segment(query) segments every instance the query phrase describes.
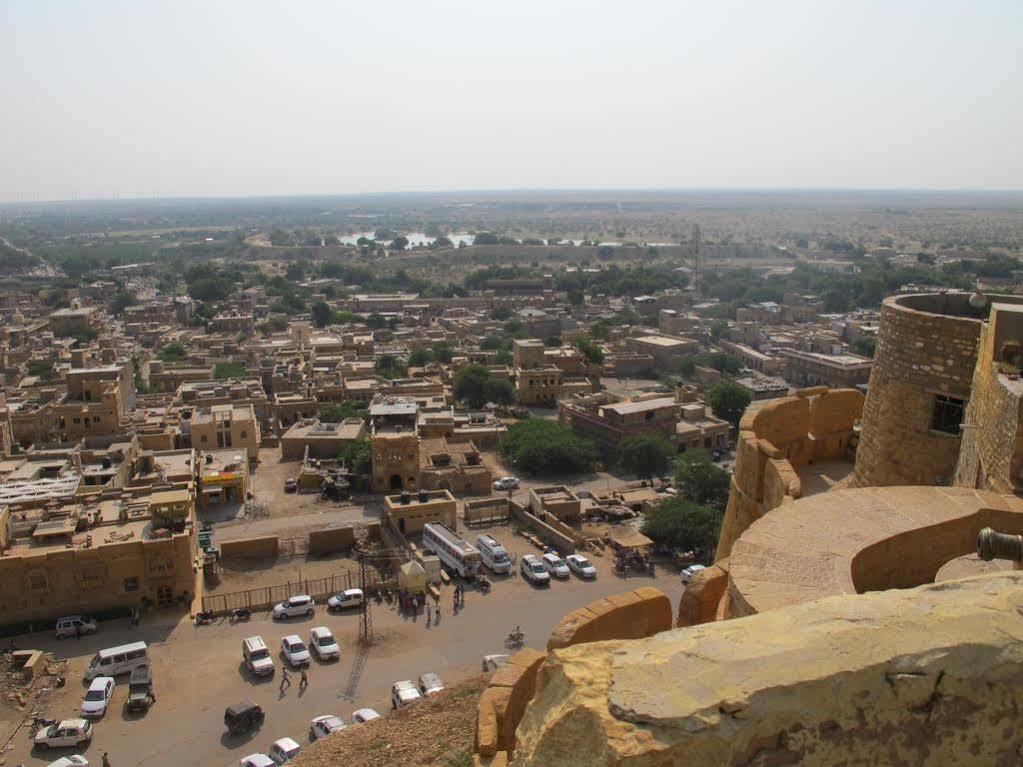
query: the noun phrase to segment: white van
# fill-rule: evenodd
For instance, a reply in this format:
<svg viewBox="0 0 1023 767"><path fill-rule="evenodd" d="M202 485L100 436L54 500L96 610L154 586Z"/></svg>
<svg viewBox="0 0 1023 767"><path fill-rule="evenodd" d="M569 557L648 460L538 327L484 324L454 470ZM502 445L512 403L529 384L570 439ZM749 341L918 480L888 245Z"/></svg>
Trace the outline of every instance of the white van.
<svg viewBox="0 0 1023 767"><path fill-rule="evenodd" d="M505 574L510 572L512 564L506 549L492 536L488 534L483 534L476 538L475 545L480 553L483 564L496 574Z"/></svg>
<svg viewBox="0 0 1023 767"><path fill-rule="evenodd" d="M244 662L251 673L257 676L268 676L274 674L274 665L272 657L266 644L262 637L257 635L243 639L242 646Z"/></svg>
<svg viewBox="0 0 1023 767"><path fill-rule="evenodd" d="M121 674L128 673L141 666L150 665L146 642L140 641L120 646L101 650L92 658L84 673L85 680L91 682L96 676L108 676L112 677Z"/></svg>

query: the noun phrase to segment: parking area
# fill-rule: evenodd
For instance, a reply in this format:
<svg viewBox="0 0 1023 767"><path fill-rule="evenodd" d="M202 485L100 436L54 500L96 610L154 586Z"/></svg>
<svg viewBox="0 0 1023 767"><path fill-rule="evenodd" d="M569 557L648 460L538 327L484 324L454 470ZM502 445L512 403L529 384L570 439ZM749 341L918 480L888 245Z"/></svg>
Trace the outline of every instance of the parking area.
<svg viewBox="0 0 1023 767"><path fill-rule="evenodd" d="M113 765L189 763L226 766L255 751L266 751L274 740L287 735L307 744L310 719L321 714L339 714L347 723L355 709L367 706L387 715L391 683L433 671L450 685L480 674L482 655L505 652L504 637L518 624L526 634L526 645L543 648L550 632L564 614L602 596L646 585L659 586L676 602L682 590L676 569L661 569L653 576L615 577L608 560L592 556L599 574L595 581L584 581L575 576L535 589L517 575L494 577L490 594L467 591L463 610L453 614L451 586L442 590L440 623L427 626L424 616L404 616L385 602L370 605L375 641L367 651L358 651L359 614L329 614L319 605L313 618L274 622L263 612L246 622L232 623L227 619L198 627L165 614L146 620L137 628L119 620L103 625L96 636L59 641L43 634L16 638L19 646L50 650L70 660L67 685L47 698L43 712L52 719L76 716L83 695L82 672L90 657L100 648L140 639L150 642L157 703L144 716L123 713L128 678L120 677L107 715L97 722L92 744L84 753L97 764L106 750ZM337 662L310 664L308 689L300 692L295 672L291 688L280 693L280 639L294 633L307 640L312 626L328 625L342 645L342 658ZM266 724L251 736L235 738L224 735L224 707L244 699L255 701L266 710ZM241 639L258 633L274 651L277 672L265 682L251 677L242 662ZM6 756L8 764L45 765L64 752L32 753L27 728L20 730ZM506 526L487 528L516 556L536 550ZM6 709L3 725L11 732L21 717ZM483 528L468 533L473 540Z"/></svg>

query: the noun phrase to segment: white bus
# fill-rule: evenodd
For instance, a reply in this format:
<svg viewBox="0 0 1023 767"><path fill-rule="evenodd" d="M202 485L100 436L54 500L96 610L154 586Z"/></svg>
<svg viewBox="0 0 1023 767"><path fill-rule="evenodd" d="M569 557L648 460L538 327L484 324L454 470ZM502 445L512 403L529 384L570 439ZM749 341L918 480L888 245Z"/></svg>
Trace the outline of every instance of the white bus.
<svg viewBox="0 0 1023 767"><path fill-rule="evenodd" d="M478 550L445 525L440 523L426 523L423 529L423 543L424 547L436 553L441 561L448 569L453 571L462 577L474 577L479 573L481 562L480 554Z"/></svg>

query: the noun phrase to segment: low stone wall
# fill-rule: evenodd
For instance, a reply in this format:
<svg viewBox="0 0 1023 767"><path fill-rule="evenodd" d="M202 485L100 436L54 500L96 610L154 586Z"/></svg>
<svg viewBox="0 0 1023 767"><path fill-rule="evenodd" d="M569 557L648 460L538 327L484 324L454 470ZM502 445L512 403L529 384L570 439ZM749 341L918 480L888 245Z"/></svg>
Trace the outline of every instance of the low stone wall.
<svg viewBox="0 0 1023 767"><path fill-rule="evenodd" d="M535 694L537 677L547 654L526 647L511 657L508 662L494 673L480 699L477 717L474 764L495 767L506 764L516 746L516 730L529 702ZM548 649L610 639L641 639L669 629L672 623L671 606L669 598L657 589L645 587L636 590L600 599L564 617L548 640Z"/></svg>
<svg viewBox="0 0 1023 767"><path fill-rule="evenodd" d="M741 419L736 447L736 456L728 501L716 552L716 559L728 557L733 544L751 524L772 509L803 495L797 468L819 460L852 459L855 443L854 424L862 413L864 396L855 389L830 390L822 386L797 390L793 396L753 402Z"/></svg>
<svg viewBox="0 0 1023 767"><path fill-rule="evenodd" d="M513 518L524 524L534 532L547 544L555 548L562 553L573 553L580 544L574 532L565 525L552 519L552 522L557 522L557 527L543 520L531 513L528 509L510 501L509 509Z"/></svg>
<svg viewBox="0 0 1023 767"><path fill-rule="evenodd" d="M494 496L494 497L471 500L467 500L464 505L463 518L464 524L468 525L504 521L510 517L509 502L508 497Z"/></svg>
<svg viewBox="0 0 1023 767"><path fill-rule="evenodd" d="M266 536L254 538L226 541L220 544L221 557L225 559L236 558L262 558L277 557L279 550L279 541L277 536Z"/></svg>
<svg viewBox="0 0 1023 767"><path fill-rule="evenodd" d="M310 554L320 555L344 551L352 547L356 539L354 526L349 526L310 531L308 537Z"/></svg>
<svg viewBox="0 0 1023 767"><path fill-rule="evenodd" d="M676 628L710 622L719 619L722 599L727 592L728 582L728 559L723 559L694 575L686 585L680 601L676 618Z"/></svg>
<svg viewBox="0 0 1023 767"><path fill-rule="evenodd" d="M666 765L813 765L819 767L858 765L1015 765L1023 748L1023 733L1017 725L1023 696L1023 573L1005 573L903 590L827 598L738 620L664 632L640 641L609 641L553 650L540 668L536 691L517 730L512 767L662 767Z"/></svg>

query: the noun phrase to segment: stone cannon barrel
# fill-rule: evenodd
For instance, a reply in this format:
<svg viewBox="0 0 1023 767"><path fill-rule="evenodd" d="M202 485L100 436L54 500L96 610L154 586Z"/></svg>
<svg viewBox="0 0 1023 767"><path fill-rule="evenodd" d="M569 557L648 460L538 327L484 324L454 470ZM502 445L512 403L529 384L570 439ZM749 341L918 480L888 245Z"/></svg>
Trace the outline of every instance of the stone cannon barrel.
<svg viewBox="0 0 1023 767"><path fill-rule="evenodd" d="M977 542L977 552L979 557L984 560L1003 559L1012 560L1018 564L1023 562L1023 535L1018 535L999 533L988 526L979 531Z"/></svg>

